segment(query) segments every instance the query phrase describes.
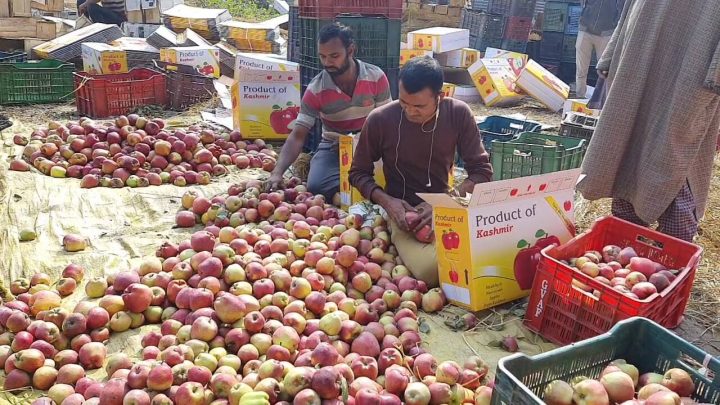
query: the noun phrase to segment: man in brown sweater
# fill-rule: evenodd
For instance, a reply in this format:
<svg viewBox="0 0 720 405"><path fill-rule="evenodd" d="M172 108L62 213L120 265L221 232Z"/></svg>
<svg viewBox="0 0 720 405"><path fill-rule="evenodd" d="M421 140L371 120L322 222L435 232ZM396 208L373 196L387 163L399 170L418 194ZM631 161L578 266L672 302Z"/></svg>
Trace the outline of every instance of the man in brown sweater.
<svg viewBox="0 0 720 405"><path fill-rule="evenodd" d="M445 193L449 191L449 174L452 170L456 149L464 161L469 176L459 187L459 191L470 193L475 184L490 181L493 176L488 154L484 149L476 122L468 105L461 101L443 97L441 91L443 84L443 72L437 61L428 57L411 59L402 69L399 78L399 99L375 110L368 116L361 133L349 175L351 184L360 190L364 197L382 206L389 215L393 242L402 260L415 277L424 281L430 286L437 286L438 282L436 254L434 243L426 244L417 241L412 233L427 225L432 225L432 207L419 197L416 193ZM374 161L383 161L383 170L386 181L385 190L374 181ZM405 213L412 210L419 214L420 220L411 229L405 219Z"/></svg>

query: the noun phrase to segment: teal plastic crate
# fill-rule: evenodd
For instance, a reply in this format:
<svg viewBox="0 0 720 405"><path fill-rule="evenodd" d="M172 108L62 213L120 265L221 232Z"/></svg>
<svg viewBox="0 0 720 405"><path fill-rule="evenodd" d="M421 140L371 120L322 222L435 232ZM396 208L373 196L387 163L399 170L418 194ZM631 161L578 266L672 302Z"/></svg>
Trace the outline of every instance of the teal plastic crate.
<svg viewBox="0 0 720 405"><path fill-rule="evenodd" d="M543 31L554 32L564 32L568 21L568 16L569 6L567 3L557 2L546 2L543 19Z"/></svg>
<svg viewBox="0 0 720 405"><path fill-rule="evenodd" d="M352 15L341 15L333 19L321 19L299 18L299 32L300 36L299 61L302 65L321 70L322 66L318 54L318 34L323 26L331 24L336 21L351 28L357 48L357 58L365 62L375 65L383 69L399 68L400 52L401 21L378 17L368 17Z"/></svg>
<svg viewBox="0 0 720 405"><path fill-rule="evenodd" d="M54 60L40 60L17 63L0 63L0 105L21 105L62 102L73 98L74 86L73 73L75 69L73 65Z"/></svg>
<svg viewBox="0 0 720 405"><path fill-rule="evenodd" d="M481 133L483 146L488 153L492 153L492 142L497 140L502 141L511 141L519 134L525 132L540 132L542 125L538 122L527 120L522 120L501 116L489 116L482 122L478 123L478 127ZM455 163L456 167L463 168L464 164L459 154L456 153Z"/></svg>
<svg viewBox="0 0 720 405"><path fill-rule="evenodd" d="M517 354L501 359L498 364L491 405L543 405L542 393L547 384L556 379L568 381L577 376L599 377L601 371L613 360L624 359L638 368L640 373L654 372L664 374L669 368L680 368L689 372L695 383L695 393L691 396L696 402L720 404L720 360L712 356L654 322L644 318L635 317L619 322L608 333L545 353L531 357L523 354Z"/></svg>
<svg viewBox="0 0 720 405"><path fill-rule="evenodd" d="M493 180L502 180L536 175L578 168L582 163L587 146L587 141L583 139L570 138L541 133L526 132L520 134L517 138L508 142L496 141L492 142L492 151L491 160L494 172Z"/></svg>

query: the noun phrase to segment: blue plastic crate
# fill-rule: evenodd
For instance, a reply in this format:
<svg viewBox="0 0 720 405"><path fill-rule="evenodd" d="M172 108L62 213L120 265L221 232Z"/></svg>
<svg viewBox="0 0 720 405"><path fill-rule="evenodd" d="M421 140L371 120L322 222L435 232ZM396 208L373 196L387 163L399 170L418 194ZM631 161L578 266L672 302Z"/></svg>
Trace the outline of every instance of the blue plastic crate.
<svg viewBox="0 0 720 405"><path fill-rule="evenodd" d="M577 35L579 31L579 24L580 18L582 11L582 6L578 5L569 5L568 7L567 22L565 30L565 34L572 35Z"/></svg>
<svg viewBox="0 0 720 405"><path fill-rule="evenodd" d="M542 127L540 123L534 121L524 120L520 120L502 116L489 116L482 122L478 123L478 127L480 131L484 148L490 153L492 152L492 142L496 140L501 141L509 141L515 138L518 134L526 132L540 132ZM457 167L465 167L459 155L456 155L456 159L455 163Z"/></svg>

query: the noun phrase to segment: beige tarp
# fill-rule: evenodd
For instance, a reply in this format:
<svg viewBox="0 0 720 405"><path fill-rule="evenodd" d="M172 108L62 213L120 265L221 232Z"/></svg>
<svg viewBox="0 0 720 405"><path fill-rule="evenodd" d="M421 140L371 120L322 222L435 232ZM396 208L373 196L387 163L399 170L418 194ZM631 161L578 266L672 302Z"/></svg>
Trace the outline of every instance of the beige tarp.
<svg viewBox="0 0 720 405"><path fill-rule="evenodd" d="M136 266L144 256L153 255L157 247L165 240L180 241L188 237L192 230L173 228L175 214L180 206L180 198L187 190L195 190L205 196L212 196L226 191L229 185L243 178L257 178L266 174L258 170L232 171L230 175L213 180L210 185L181 188L169 185L132 189L128 188L118 189L105 188L81 189L77 179L54 179L36 171L24 172L8 171L8 161L23 150L12 144L12 134L17 133L30 134L39 123L16 123L12 128L2 132L2 148L0 152L0 267L1 281L7 286L11 280L23 276L28 277L37 272L45 272L55 279L69 262L81 264L86 270L86 280L93 275L107 275ZM452 332L444 326L442 315L429 317L430 332L425 337L427 349L441 360L454 360L460 362L477 352L494 368L498 360L509 353L486 345L507 335L514 334L528 337L520 341L520 348L524 353L533 354L553 347L547 344L540 346L529 343L539 340L521 327L517 319L504 325L505 329L499 332L466 333L467 345L460 333ZM110 353L120 351L136 356L140 351L140 336L147 330L157 326L146 326L138 330L132 330L112 337L108 345ZM81 234L90 240L89 246L84 252L70 253L62 251L61 240L66 233ZM70 310L84 295L84 282L74 294L64 300L64 305ZM18 242L18 231L28 228L37 231L37 240L29 242ZM0 403L23 403L28 401L8 395L5 399L0 393ZM89 374L100 378L105 376L104 371L99 370Z"/></svg>

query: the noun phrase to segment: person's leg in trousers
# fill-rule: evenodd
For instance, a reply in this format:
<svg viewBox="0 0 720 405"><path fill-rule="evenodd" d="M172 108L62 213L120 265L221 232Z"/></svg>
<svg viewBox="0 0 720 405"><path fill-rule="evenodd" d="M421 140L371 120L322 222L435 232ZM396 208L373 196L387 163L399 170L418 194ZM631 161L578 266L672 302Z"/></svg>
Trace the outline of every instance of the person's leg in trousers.
<svg viewBox="0 0 720 405"><path fill-rule="evenodd" d="M649 226L649 224L640 219L635 212L634 208L632 204L624 200L620 199L613 199L611 208L613 216L636 224L645 227Z"/></svg>
<svg viewBox="0 0 720 405"><path fill-rule="evenodd" d="M576 94L578 98L585 98L587 90L587 79L589 66L591 61L593 46L593 35L580 31L577 38L576 45Z"/></svg>
<svg viewBox="0 0 720 405"><path fill-rule="evenodd" d="M686 184L665 212L661 216L658 221L659 225L657 229L658 231L685 241L692 242L698 231L699 223L697 216L695 200L689 186L686 182Z"/></svg>
<svg viewBox="0 0 720 405"><path fill-rule="evenodd" d="M120 26L125 20L124 16L121 15L103 7L97 4L91 4L87 10L87 14L90 19L93 23L99 23L112 24ZM80 0L76 3L78 8L83 4L84 4L86 0Z"/></svg>
<svg viewBox="0 0 720 405"><path fill-rule="evenodd" d="M390 221L391 235L392 242L396 248L400 257L405 265L414 277L425 282L429 288L437 287L439 283L438 278L438 268L436 252L434 243L427 244L417 241L411 233L403 231L392 221Z"/></svg>
<svg viewBox="0 0 720 405"><path fill-rule="evenodd" d="M326 202L331 203L334 196L339 191L340 179L339 171L338 144L324 141L319 145L317 150L311 160L308 176L308 190L314 194L321 194L325 196Z"/></svg>

